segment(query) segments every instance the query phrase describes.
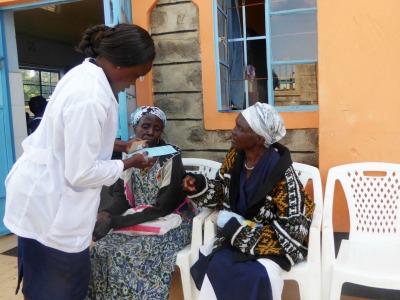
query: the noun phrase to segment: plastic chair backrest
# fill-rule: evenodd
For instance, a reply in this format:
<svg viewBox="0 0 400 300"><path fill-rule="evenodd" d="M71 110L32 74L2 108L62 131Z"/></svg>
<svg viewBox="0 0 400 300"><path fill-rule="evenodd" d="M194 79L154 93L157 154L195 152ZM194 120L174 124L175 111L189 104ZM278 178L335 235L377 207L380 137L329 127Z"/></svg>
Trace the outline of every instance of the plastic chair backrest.
<svg viewBox="0 0 400 300"><path fill-rule="evenodd" d="M293 266L290 272L282 272L282 276L284 280L293 280L297 282L299 287L300 297L303 300L320 300L322 292L321 291L321 228L323 208L323 198L321 178L320 173L318 168L305 164L293 162L293 167L303 186L308 190L308 183L312 184L312 193L311 197L315 204L315 208L312 221L309 232L308 255L305 261L299 263Z"/></svg>
<svg viewBox="0 0 400 300"><path fill-rule="evenodd" d="M388 272L394 271L398 272L397 264L388 250L398 249L400 238L399 218L400 192L400 164L377 162L363 162L342 165L331 168L328 173L324 201L322 247L322 266L324 299L329 299L330 295L337 294L341 287L342 281L355 282L362 285L392 289L399 286L399 282L395 280L388 280ZM341 241L338 259L336 260L333 224L333 204L335 200L335 185L338 180L343 189L348 207L350 223L349 238ZM337 269L336 265L342 263L346 266L350 260L353 264L357 261L362 261L367 256L368 267L375 270L374 273L357 270L353 267L349 270L344 270L342 266ZM379 252L386 257L379 257ZM373 254L377 248L378 255ZM396 247L389 246L397 243Z"/></svg>
<svg viewBox="0 0 400 300"><path fill-rule="evenodd" d="M321 250L320 241L323 207L323 198L321 178L320 173L318 168L305 164L294 162L293 165L296 173L305 188L311 179L313 188L313 196L312 198L315 204L315 208L311 225L310 229L310 233L308 254L307 261L315 261L320 265Z"/></svg>
<svg viewBox="0 0 400 300"><path fill-rule="evenodd" d="M392 239L396 236L400 238L400 168L399 164L375 162L366 162L364 163L354 163L331 168L329 172L327 186L327 192L333 191L336 179L340 182L343 188L345 194L349 212L350 224L349 240L357 240L366 241L370 239L383 241L388 239ZM333 186L328 189L328 184Z"/></svg>
<svg viewBox="0 0 400 300"><path fill-rule="evenodd" d="M198 260L200 246L203 244L204 221L212 212L212 210L204 207L199 214L193 219L192 235L191 244L186 246L185 248L178 252L176 262L181 271L181 278L184 297L186 299L197 299L197 291L190 274L190 268L194 262ZM182 158L182 160L185 170L192 173L202 174L213 180L222 163L206 159L196 158Z"/></svg>
<svg viewBox="0 0 400 300"><path fill-rule="evenodd" d="M215 176L221 167L221 163L214 161L206 159L198 158L182 158L183 165L186 171L197 174L202 174L207 177L211 179L215 179ZM192 239L191 241L193 249L198 249L203 243L203 219L201 222L201 226L197 224L199 220L194 220L192 235ZM197 214L204 210L206 214L210 214L213 210L206 208L199 208L193 201L192 203L195 208Z"/></svg>
<svg viewBox="0 0 400 300"><path fill-rule="evenodd" d="M186 171L189 172L197 174L202 174L211 179L215 179L216 174L219 169L221 165L221 163L211 160L199 158L182 158L183 164Z"/></svg>

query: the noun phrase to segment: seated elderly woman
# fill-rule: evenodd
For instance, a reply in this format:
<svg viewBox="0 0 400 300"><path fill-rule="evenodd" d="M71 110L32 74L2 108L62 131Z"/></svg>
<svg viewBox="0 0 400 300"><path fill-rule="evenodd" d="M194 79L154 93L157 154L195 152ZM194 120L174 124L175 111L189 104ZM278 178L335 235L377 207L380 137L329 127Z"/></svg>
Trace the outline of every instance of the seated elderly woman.
<svg viewBox="0 0 400 300"><path fill-rule="evenodd" d="M181 181L185 172L183 167L179 149L171 144L177 152L159 157L150 169L141 169L133 168L124 172L124 180L118 181L113 190L113 202L100 213L93 234L93 241L99 240L91 250L92 274L87 299L168 299L171 282L175 266L177 252L190 242L193 213L186 195L182 190ZM167 144L160 138L166 123L165 115L159 108L146 106L137 109L131 116L135 134L138 139L145 140L148 147L162 146ZM106 235L111 229L128 228L133 225L140 224L166 216L174 212L177 213L180 225L162 235L131 235L112 232ZM133 214L121 215L129 209L143 205L150 206Z"/></svg>
<svg viewBox="0 0 400 300"><path fill-rule="evenodd" d="M227 154L215 180L208 179L201 175L188 173L184 178L182 185L190 198L198 205L220 210L217 221L218 233L212 245L206 245L202 247L199 260L191 268L192 275L200 292L200 299L208 300L213 299L280 299L283 287L282 270L290 270L291 266L303 260L307 255L307 241L314 205L304 189L293 168L289 150L277 142L285 135L286 130L282 119L274 107L264 103L257 103L240 113L236 119L236 125L232 131L232 147Z"/></svg>

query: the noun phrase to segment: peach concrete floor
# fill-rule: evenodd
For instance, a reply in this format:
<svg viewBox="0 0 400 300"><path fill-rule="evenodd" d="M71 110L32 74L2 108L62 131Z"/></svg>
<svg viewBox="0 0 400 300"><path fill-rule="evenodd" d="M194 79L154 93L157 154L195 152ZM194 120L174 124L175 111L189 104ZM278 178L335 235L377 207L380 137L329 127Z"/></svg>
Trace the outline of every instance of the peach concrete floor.
<svg viewBox="0 0 400 300"><path fill-rule="evenodd" d="M17 295L15 295L15 291L17 280L17 258L15 257L0 254L0 262L1 267L0 276L0 300L10 300L23 299L21 292ZM173 279L169 300L184 300L182 289L179 269L177 268ZM282 297L282 300L300 300L297 284L293 281L286 281ZM17 237L13 234L0 237L0 253L4 252L15 247L17 244ZM367 298L351 297L342 295L341 300L364 300Z"/></svg>

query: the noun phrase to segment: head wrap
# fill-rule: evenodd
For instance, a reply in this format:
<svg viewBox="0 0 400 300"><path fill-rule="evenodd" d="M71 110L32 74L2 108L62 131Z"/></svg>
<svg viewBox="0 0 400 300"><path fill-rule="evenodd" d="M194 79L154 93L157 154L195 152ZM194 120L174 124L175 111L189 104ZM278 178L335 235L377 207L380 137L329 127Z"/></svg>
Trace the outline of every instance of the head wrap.
<svg viewBox="0 0 400 300"><path fill-rule="evenodd" d="M166 124L166 117L164 112L160 109L156 107L148 106L142 106L138 108L131 114L131 122L134 126L138 124L141 118L146 115L154 115L161 119L163 124L164 128Z"/></svg>
<svg viewBox="0 0 400 300"><path fill-rule="evenodd" d="M265 138L264 146L268 148L272 144L278 141L285 136L286 132L285 126L282 118L273 106L267 104L258 102L253 105L242 111L241 113L249 125L256 134L261 136Z"/></svg>

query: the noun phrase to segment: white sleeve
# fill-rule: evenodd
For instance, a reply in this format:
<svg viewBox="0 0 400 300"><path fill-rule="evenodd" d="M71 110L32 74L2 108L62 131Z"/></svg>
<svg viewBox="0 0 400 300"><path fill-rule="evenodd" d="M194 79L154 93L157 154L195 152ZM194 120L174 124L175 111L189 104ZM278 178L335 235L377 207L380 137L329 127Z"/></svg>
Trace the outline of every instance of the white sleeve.
<svg viewBox="0 0 400 300"><path fill-rule="evenodd" d="M103 132L106 128L108 113L106 109L99 103L95 101L89 101L85 100L67 109L63 114L65 142L65 176L71 185L78 187L98 187L102 185L110 185L116 181L121 175L123 168L123 162L120 160L102 159L99 157L104 156L102 152L102 140L104 137Z"/></svg>

